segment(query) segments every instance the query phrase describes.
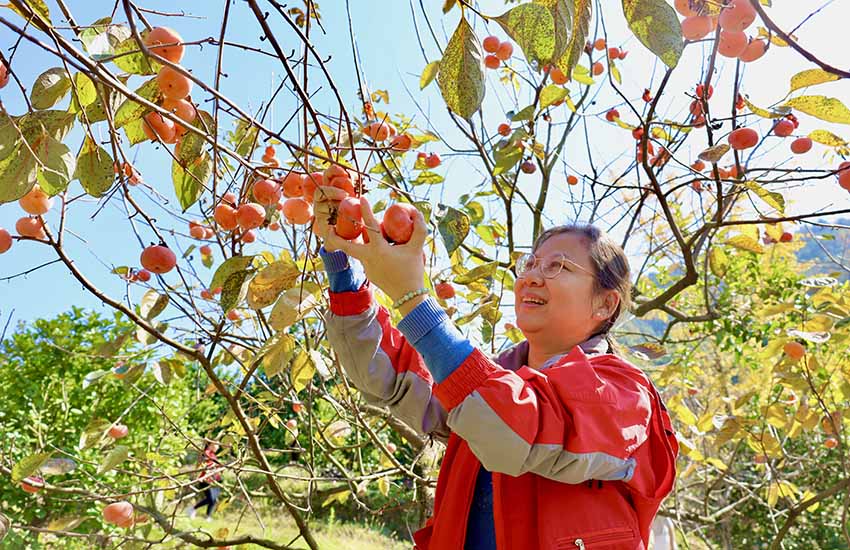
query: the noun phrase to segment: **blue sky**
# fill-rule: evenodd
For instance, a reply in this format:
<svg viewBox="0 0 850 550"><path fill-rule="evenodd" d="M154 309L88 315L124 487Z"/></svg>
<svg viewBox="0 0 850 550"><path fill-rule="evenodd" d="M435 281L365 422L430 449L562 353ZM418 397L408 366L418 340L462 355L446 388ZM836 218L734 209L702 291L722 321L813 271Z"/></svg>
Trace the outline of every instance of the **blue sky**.
<svg viewBox="0 0 850 550"><path fill-rule="evenodd" d="M453 147L468 148L448 118L435 83L421 93L418 88L419 75L426 62L415 36L410 3L402 1L351 0L351 11L363 76L370 90L387 90L391 99L389 108L377 104L377 108L410 115L419 127L437 130ZM103 208L95 199L82 197L69 212L68 252L91 280L111 296L127 300L125 284L109 272L114 265L137 265L141 245L131 233L121 201L112 201ZM109 309L81 287L61 264L55 264L9 282L0 282L0 313L3 323L13 309L13 321L51 316L76 304L104 311ZM622 100L606 87L596 95L594 108L587 116L590 145L585 144L583 129L570 137L559 173L589 174L589 150L598 166L611 162L610 175L626 164L632 143L626 131L605 122L601 115ZM820 57L837 65L846 57L833 38L844 34L846 1L777 3L770 13L784 28L792 28L818 7L827 6L796 32L803 44ZM312 28L316 48L329 57L328 66L352 116L360 114L344 0L326 0L321 2L323 30ZM280 80L282 71L278 61L231 49L225 53L223 93L250 112L256 112ZM625 25L619 2L606 2L603 15L609 42L629 50L629 57L620 65L624 93L635 101L651 83L657 83L663 70L655 58L632 37ZM745 68L743 88L755 105L766 106L784 98L791 75L812 66L789 49L773 48L760 62ZM167 153L145 143L136 152L136 164L161 197L139 190L138 199L163 223L176 212ZM417 187L422 199L451 203L483 181L481 168L462 155L453 155L444 144L429 144L426 149L439 152L445 161L438 171L446 176L445 188ZM216 2L182 3L191 17L177 18L147 15L154 25L174 26L189 41L218 35L223 4ZM665 117L680 117L689 100L685 95L699 78L706 46L698 45L688 47L663 101ZM801 185L787 191L790 212L850 206L846 193L831 179ZM0 279L55 259L45 246L25 241L0 258ZM244 2L233 2L228 39L270 49L267 43L259 42L260 28ZM494 72L488 72L488 89L483 112L488 126L496 127L515 106L513 96L500 87ZM12 67L27 86L44 70L58 63L29 43L21 45ZM550 221L570 221L574 216L576 201L586 200L583 184L574 189L559 184L554 191ZM212 81L217 49L207 45L188 49L182 64L208 82ZM437 1L428 1L431 23L442 46L459 20L458 9L443 17ZM79 24L87 24L107 14L113 3L72 0L69 4ZM718 64L716 104L729 105L734 63ZM801 162L787 154L787 143L776 140L765 145L763 162L798 166ZM295 98L284 91L268 124L277 127L299 106ZM850 104L850 82L823 84L809 93L834 96ZM421 15L418 2L413 2L428 62L440 55ZM0 92L4 106L14 114L21 114L26 107L13 83ZM286 51L299 46L280 18L272 14L269 21ZM805 159L805 166L834 167L838 162L817 145ZM846 126L828 124L801 115L802 129L826 128L846 138L850 135ZM0 205L0 226L11 230L21 211L16 204ZM324 82L313 103L319 111L336 112L335 102ZM190 282L207 283L213 274L196 259L188 263ZM4 27L0 31L0 45L7 57L16 37ZM501 1L480 2L482 12L495 15L506 9ZM479 38L491 33L506 37L494 23L487 28L475 17ZM683 162L692 160L703 146L697 138L694 144L681 152ZM175 2L149 1L143 5L154 10L175 11ZM534 193L536 176L522 176L521 188ZM683 208L700 209L699 196L688 196ZM137 284L129 287L129 299L135 302L143 291ZM528 233L528 219L516 219L522 232ZM19 24L20 19L7 9L1 15ZM61 11L48 1L56 25ZM286 134L297 140L298 126L293 124ZM770 125L760 120L755 127L764 134ZM57 212L48 213L47 221L55 228ZM271 243L283 244L282 234L268 237ZM515 103L524 106L532 98L520 96ZM196 207L182 220L197 219ZM145 245L153 236L140 228ZM81 189L76 181L70 186L75 197ZM129 86L138 87L142 77L133 77ZM187 246L188 238L168 243ZM639 251L630 251L638 261ZM185 223L176 227L185 232Z"/></svg>

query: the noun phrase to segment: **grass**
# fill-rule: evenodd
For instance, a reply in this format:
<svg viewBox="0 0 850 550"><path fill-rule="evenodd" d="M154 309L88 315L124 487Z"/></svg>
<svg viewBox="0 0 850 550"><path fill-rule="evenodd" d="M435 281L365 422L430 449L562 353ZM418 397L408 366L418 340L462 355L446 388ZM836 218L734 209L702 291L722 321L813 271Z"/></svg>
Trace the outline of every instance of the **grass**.
<svg viewBox="0 0 850 550"><path fill-rule="evenodd" d="M287 544L299 534L298 528L282 506L279 510L261 510L260 515L265 523L265 530L250 510L246 510L243 515L239 510L228 509L215 513L212 521L207 521L202 514L192 520L185 516L176 518L176 527L189 531L204 531L218 538L222 537L226 528L226 538L249 534L274 541L281 544ZM386 536L376 530L363 525L330 523L311 521L310 526L314 537L322 550L397 550L408 549L413 545ZM232 547L239 550L258 549L264 548L254 543ZM291 545L295 548L309 548L302 538Z"/></svg>

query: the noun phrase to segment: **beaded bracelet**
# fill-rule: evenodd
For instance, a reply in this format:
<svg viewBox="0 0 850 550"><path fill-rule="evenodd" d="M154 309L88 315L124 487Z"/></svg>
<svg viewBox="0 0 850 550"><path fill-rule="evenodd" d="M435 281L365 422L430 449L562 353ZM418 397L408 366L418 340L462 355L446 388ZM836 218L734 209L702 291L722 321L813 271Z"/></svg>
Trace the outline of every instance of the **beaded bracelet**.
<svg viewBox="0 0 850 550"><path fill-rule="evenodd" d="M424 287L417 290L411 291L402 296L402 297L393 303L393 308L397 309L404 304L414 298L421 295L426 294L430 291Z"/></svg>

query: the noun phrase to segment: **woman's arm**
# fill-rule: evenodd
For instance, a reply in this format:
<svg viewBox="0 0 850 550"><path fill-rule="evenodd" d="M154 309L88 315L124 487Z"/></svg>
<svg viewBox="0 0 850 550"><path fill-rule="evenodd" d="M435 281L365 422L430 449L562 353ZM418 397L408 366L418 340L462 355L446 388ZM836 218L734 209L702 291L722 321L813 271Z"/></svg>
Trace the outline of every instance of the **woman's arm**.
<svg viewBox="0 0 850 550"><path fill-rule="evenodd" d="M551 369L541 372L526 367L515 372L500 367L465 339L435 301L431 298L418 306L400 322L399 328L423 357L436 382L434 393L449 413L447 425L468 443L471 450L488 470L516 476L531 472L562 482L579 483L589 479L630 481L638 465L634 452L647 438L651 414L651 395L638 384L626 379L600 380L584 354L577 347L567 360L572 362L569 369Z"/></svg>
<svg viewBox="0 0 850 550"><path fill-rule="evenodd" d="M330 284L330 310L325 313L329 341L339 357L342 366L355 385L369 402L381 406L388 406L393 414L422 434L430 434L445 441L450 431L446 425L446 411L433 395L433 380L421 357L399 330L392 326L389 312L373 300L370 286L358 263L339 251L330 253L321 248L320 254L325 264Z"/></svg>

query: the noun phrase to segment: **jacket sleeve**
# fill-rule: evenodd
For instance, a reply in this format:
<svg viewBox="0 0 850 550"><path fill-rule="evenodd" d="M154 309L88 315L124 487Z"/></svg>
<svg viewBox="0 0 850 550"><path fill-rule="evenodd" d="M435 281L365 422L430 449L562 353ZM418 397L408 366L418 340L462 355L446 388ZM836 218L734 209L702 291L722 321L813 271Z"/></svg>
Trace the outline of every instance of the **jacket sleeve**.
<svg viewBox="0 0 850 550"><path fill-rule="evenodd" d="M446 424L447 413L433 394L434 380L424 365L422 358L399 331L392 326L389 312L373 300L371 289L357 263L351 261L342 252L328 253L321 249L321 253L330 279L330 307L325 316L328 338L348 376L367 401L378 406L388 406L393 414L421 434L431 435L443 441L448 440L449 430Z"/></svg>
<svg viewBox="0 0 850 550"><path fill-rule="evenodd" d="M561 482L576 483L591 479L630 481L637 466L633 453L646 440L651 412L650 394L629 380L604 381L597 377L583 352L577 346L567 358L571 367L558 370L560 377L555 377L553 368L542 372L524 367L515 372L503 368L466 342L467 353L453 364L430 351L459 345L460 334L436 302L431 299L417 306L398 326L423 356L436 381L435 394L449 414L447 423L450 429L463 438L487 470L515 476L530 472ZM431 309L430 322L411 327L410 319L421 309Z"/></svg>

